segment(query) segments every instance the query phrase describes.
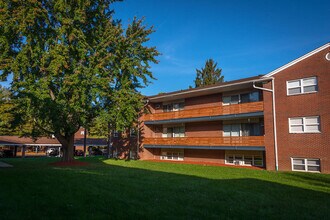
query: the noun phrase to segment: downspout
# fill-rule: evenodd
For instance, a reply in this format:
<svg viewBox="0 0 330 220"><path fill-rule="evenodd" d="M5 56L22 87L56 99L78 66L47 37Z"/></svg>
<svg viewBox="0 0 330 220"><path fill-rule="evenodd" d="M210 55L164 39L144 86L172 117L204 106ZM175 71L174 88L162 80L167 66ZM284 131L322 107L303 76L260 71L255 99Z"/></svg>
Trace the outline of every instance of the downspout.
<svg viewBox="0 0 330 220"><path fill-rule="evenodd" d="M277 137L277 131L276 116L275 99L275 93L274 78L270 76L272 84L272 89L262 88L264 87L259 87L255 85L255 81L253 81L253 88L265 91L271 92L272 93L272 97L273 115L273 124L274 142L275 160L275 167L277 172L278 170L278 154Z"/></svg>

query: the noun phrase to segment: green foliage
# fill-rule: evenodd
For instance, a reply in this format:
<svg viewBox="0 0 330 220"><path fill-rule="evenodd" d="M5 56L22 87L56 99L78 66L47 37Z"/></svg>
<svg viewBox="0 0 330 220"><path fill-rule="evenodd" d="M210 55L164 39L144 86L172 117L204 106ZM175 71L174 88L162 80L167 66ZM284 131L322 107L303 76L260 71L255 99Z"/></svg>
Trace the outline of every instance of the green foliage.
<svg viewBox="0 0 330 220"><path fill-rule="evenodd" d="M205 64L205 67L200 70L198 69L196 69L196 73L197 75L195 81L195 88L208 85L212 85L218 82L224 82L224 76L221 75L222 69L217 68L217 63L212 60L214 59L208 59Z"/></svg>
<svg viewBox="0 0 330 220"><path fill-rule="evenodd" d="M149 80L153 78L150 68L150 63L157 63L155 57L159 54L155 47L150 47L143 45L149 40L149 36L154 30L143 25L143 21L136 18L125 29L120 22L113 19L113 10L109 10L113 0L83 1L74 0L42 1L30 0L23 1L5 0L0 0L0 64L0 78L5 79L9 74L13 75L12 89L21 109L25 109L26 120L33 121L33 129L30 134L36 136L46 134L54 134L61 143L66 145L68 141L81 126L89 127L91 123L99 114L108 121L115 121L118 127L129 126L136 117L142 102L141 95L136 89L147 85Z"/></svg>
<svg viewBox="0 0 330 220"><path fill-rule="evenodd" d="M13 99L10 90L4 87L0 86L0 135L16 135L23 136L27 133L30 133L32 128L31 124L27 121L25 121L24 111L20 109L19 108L16 102L17 100Z"/></svg>

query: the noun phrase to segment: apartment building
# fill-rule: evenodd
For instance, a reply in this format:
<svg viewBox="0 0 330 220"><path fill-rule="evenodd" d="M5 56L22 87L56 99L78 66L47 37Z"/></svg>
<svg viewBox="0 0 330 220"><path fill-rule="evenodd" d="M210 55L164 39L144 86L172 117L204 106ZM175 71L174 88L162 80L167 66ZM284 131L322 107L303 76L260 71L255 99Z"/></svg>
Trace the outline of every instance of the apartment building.
<svg viewBox="0 0 330 220"><path fill-rule="evenodd" d="M269 170L288 170L330 173L330 45L329 43L265 75L221 83L210 86L166 93L148 97L148 108L150 113L141 116L142 129L140 141L142 147L139 154L141 159L211 162L221 164L262 167Z"/></svg>

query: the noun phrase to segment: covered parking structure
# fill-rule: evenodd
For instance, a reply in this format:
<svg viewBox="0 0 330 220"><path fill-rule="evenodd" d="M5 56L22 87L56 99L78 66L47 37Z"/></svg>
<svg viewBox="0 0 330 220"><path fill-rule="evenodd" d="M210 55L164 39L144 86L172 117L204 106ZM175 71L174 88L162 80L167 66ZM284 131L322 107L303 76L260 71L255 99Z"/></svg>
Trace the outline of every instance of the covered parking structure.
<svg viewBox="0 0 330 220"><path fill-rule="evenodd" d="M28 137L10 136L0 136L0 151L4 152L8 152L9 156L14 157L38 156L48 156L48 149L52 148L57 149L59 153L61 149L61 145L57 139L48 137L41 137L37 139L33 139ZM94 147L98 148L106 146L106 139L96 138L86 138L86 146L90 147ZM84 150L84 138L76 138L75 141L75 148L80 150Z"/></svg>

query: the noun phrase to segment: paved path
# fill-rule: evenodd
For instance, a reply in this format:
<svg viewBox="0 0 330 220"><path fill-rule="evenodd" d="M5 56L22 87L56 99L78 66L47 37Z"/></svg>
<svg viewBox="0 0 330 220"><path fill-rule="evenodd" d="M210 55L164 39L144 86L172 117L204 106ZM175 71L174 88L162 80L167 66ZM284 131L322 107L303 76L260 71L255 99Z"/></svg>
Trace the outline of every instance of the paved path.
<svg viewBox="0 0 330 220"><path fill-rule="evenodd" d="M0 161L0 168L5 168L14 167L11 165Z"/></svg>

